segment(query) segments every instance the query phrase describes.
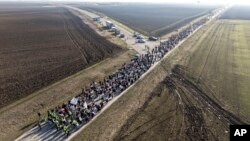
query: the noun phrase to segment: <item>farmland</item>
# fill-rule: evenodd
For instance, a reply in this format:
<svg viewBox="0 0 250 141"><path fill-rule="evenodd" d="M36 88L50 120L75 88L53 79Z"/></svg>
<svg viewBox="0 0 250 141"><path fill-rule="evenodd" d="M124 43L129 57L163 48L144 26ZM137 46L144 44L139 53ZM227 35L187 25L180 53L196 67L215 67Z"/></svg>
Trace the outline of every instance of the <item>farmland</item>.
<svg viewBox="0 0 250 141"><path fill-rule="evenodd" d="M0 107L8 104L16 100L24 97L37 90L65 77L73 74L83 69L112 55L121 51L120 47L110 42L96 33L78 18L65 9L53 7L46 7L42 5L35 5L29 4L22 6L10 6L2 4L0 12L0 84Z"/></svg>
<svg viewBox="0 0 250 141"><path fill-rule="evenodd" d="M221 18L222 19L234 19L238 20L236 19L241 20L250 20L250 14L249 16L250 10L250 6L232 6L234 7L230 7L232 8L228 10Z"/></svg>
<svg viewBox="0 0 250 141"><path fill-rule="evenodd" d="M103 13L108 16L126 25L139 32L143 33L147 35L153 35L160 36L175 30L196 18L209 12L216 7L206 6L201 6L197 7L192 5L177 5L171 4L167 5L151 4L132 4L134 5L126 4L119 4L121 5L111 4L103 5L98 5L81 6L82 9L88 9Z"/></svg>
<svg viewBox="0 0 250 141"><path fill-rule="evenodd" d="M121 65L130 60L133 56L135 54L133 50L127 50L129 51L122 52L116 55L106 59L92 66L82 70L77 73L70 76L44 88L21 99L0 109L0 140L7 141L12 141L26 131L32 128L36 124L37 118L37 111L41 112L42 115L46 115L48 110L57 106L70 100L81 92L83 87L89 86L90 83L94 81L98 81L111 74L119 68L121 67Z"/></svg>
<svg viewBox="0 0 250 141"><path fill-rule="evenodd" d="M66 128L70 128L70 140L78 141L86 140L97 141L146 140L228 140L229 134L229 124L250 124L249 102L250 66L250 22L244 17L239 17L239 12L244 10L234 7L224 14L221 19L213 18L205 18L201 21L209 21L187 39L185 33L190 34L195 25L191 26L183 32L170 38L171 42L184 41L177 45L163 58L139 79L130 77L144 71L151 58L146 55L139 57L139 61L130 58L138 56L125 39L117 38L107 31L103 32L91 18L71 9L67 10L65 6L60 7L44 5L29 4L23 9L3 6L0 12L0 55L0 93L0 140L9 141L17 138L21 140L57 140L66 139L67 133ZM151 25L141 19L140 24L134 19L134 24L125 24L130 27L137 24L140 26L131 28L148 35L163 35L175 29L191 20L204 14L215 7L201 7L197 9L204 9L189 15L182 20L178 19L169 26L158 27L149 31L150 27L158 23L162 24L158 18ZM113 7L107 10L112 10L116 7L124 13L139 14L144 16L140 10L149 14L152 9L158 9L164 13L172 8L180 11L195 7L181 5L179 10L175 5L145 5L136 4L134 7L128 4L109 4L81 7L105 13L95 7ZM42 122L42 130L37 125L38 121L47 117L51 122ZM157 51L152 56L157 58L162 48L156 47ZM107 96L112 99L107 105L107 101L99 95ZM174 12L177 16L182 17L183 13ZM147 26L149 27L141 32L139 28ZM75 136L75 129L81 133ZM122 47L132 49L123 51ZM112 94L121 94L114 98ZM131 81L132 86L125 84ZM77 99L76 103L69 101ZM52 109L52 115L47 113ZM42 114L38 119L38 112ZM102 109L103 103L106 107ZM143 17L148 20L151 18Z"/></svg>
<svg viewBox="0 0 250 141"><path fill-rule="evenodd" d="M229 134L229 124L244 124L250 122L249 108L250 109L249 101L250 65L249 60L250 52L249 43L250 27L249 21L238 21L218 20L204 27L189 39L176 50L142 80L133 88L128 91L127 94L117 101L95 121L73 140L98 140L101 138L103 140L198 140L228 140Z"/></svg>

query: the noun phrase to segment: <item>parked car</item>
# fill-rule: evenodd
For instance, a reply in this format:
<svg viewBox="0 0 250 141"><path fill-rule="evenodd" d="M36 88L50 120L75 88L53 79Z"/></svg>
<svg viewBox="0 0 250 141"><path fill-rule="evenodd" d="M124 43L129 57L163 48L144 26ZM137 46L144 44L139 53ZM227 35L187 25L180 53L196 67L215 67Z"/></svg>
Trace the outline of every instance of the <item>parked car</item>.
<svg viewBox="0 0 250 141"><path fill-rule="evenodd" d="M159 39L157 37L151 36L149 38L150 41L157 41Z"/></svg>
<svg viewBox="0 0 250 141"><path fill-rule="evenodd" d="M122 32L119 36L119 38L124 38L125 36Z"/></svg>
<svg viewBox="0 0 250 141"><path fill-rule="evenodd" d="M147 42L143 39L139 39L138 38L137 43L144 43Z"/></svg>
<svg viewBox="0 0 250 141"><path fill-rule="evenodd" d="M135 38L138 39L143 39L145 38L141 35L139 35Z"/></svg>
<svg viewBox="0 0 250 141"><path fill-rule="evenodd" d="M140 34L138 32L134 32L133 38L134 37L138 37Z"/></svg>

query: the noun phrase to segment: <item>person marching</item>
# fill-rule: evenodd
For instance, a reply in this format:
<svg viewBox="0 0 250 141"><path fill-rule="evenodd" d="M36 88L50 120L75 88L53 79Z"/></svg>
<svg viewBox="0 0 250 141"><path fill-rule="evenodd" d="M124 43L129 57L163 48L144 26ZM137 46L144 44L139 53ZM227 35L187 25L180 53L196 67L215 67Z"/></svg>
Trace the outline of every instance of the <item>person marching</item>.
<svg viewBox="0 0 250 141"><path fill-rule="evenodd" d="M38 117L38 123L39 131L42 127L41 126L41 113L39 112L37 113Z"/></svg>

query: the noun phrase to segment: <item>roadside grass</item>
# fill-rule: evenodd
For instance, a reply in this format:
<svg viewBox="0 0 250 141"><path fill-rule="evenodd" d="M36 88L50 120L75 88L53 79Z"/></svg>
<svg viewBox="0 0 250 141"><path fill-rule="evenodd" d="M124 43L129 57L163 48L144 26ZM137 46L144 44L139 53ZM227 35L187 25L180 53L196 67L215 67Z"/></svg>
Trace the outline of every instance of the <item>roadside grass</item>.
<svg viewBox="0 0 250 141"><path fill-rule="evenodd" d="M250 25L248 21L234 21L220 20L211 23L205 26L190 38L177 49L173 52L158 66L142 79L133 87L95 120L73 139L75 141L92 140L90 141L105 140L165 140L169 139L174 140L189 139L184 130L188 128L188 123L182 123L183 119L183 113L180 107L178 97L169 93L164 87L159 86L165 77L170 74L171 70L176 64L181 65L187 68L186 72L190 77L191 81L205 90L208 95L227 110L233 113L240 118L248 122L250 121L249 110L250 74L249 49ZM202 111L208 132L209 139L213 140L215 138L222 140L228 140L228 128L220 120L218 116L210 112L208 107L203 106L187 92L186 95L198 108L202 109Z"/></svg>
<svg viewBox="0 0 250 141"><path fill-rule="evenodd" d="M189 51L194 43L196 43L197 37L199 37L211 26L205 26L204 28L196 33L182 45L178 48L169 54L164 60L142 79L137 82L135 86L128 90L128 92L121 97L116 101L106 110L97 118L90 124L81 132L73 138L73 141L86 141L90 140L93 141L97 141L101 140L103 141L114 140L119 134L119 132L127 122L130 122L130 118L137 113L139 109L142 109L142 115L138 114L138 119L134 119L133 124L129 130L124 130L124 137L130 133L128 132L132 132L135 137L138 132L133 132L136 128L140 126L143 127L137 130L140 131L147 130L156 124L161 125L158 120L158 118L154 118L156 107L160 106L161 110L156 115L160 115L162 111L172 113L176 107L175 108L176 99L174 96L169 98L167 94L165 94L159 97L155 96L156 99L152 99L148 106L143 110L142 108L146 101L150 99L152 93L160 82L170 73L172 67L176 64L181 61L185 61L190 55ZM167 126L161 126L161 128L157 128L158 131L153 130L149 133L155 135L164 127L172 126L179 127L180 123L179 119L181 119L180 114L181 111L177 111L176 118L171 118L171 123L163 123ZM143 124L150 120L155 120L154 123ZM163 115L160 119L161 120L169 121ZM142 139L151 139L146 136ZM174 134L180 131L173 131ZM164 99L168 98L168 100Z"/></svg>

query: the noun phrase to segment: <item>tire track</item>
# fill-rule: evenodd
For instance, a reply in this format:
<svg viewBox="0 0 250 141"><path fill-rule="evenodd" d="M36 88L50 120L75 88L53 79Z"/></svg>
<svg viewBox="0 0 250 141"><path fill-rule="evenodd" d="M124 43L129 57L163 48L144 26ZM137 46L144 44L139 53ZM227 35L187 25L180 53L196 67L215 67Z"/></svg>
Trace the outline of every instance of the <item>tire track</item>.
<svg viewBox="0 0 250 141"><path fill-rule="evenodd" d="M65 12L63 12L64 14L63 13L62 18L64 25L64 29L66 32L69 39L70 39L76 49L77 48L79 50L83 59L83 61L84 59L86 63L88 63L88 59L84 56L86 56L86 52L85 54L81 49L80 45L75 41L73 36L71 32L70 33L70 28L68 24L65 20L66 19L65 14Z"/></svg>
<svg viewBox="0 0 250 141"><path fill-rule="evenodd" d="M245 122L240 119L230 112L226 110L223 108L212 99L201 89L192 82L190 81L179 72L175 70L180 68L177 67L175 68L174 68L172 77L176 83L177 82L180 85L184 87L191 92L189 93L194 95L193 96L198 98L199 100L204 106L211 107L213 113L218 116L218 118L222 117L227 124L246 124Z"/></svg>
<svg viewBox="0 0 250 141"><path fill-rule="evenodd" d="M200 108L196 107L194 103L187 97L186 93L186 89L184 89L179 85L175 82L175 80L170 77L168 77L166 83L165 83L167 87L168 88L172 90L174 89L177 94L179 94L182 99L183 103L183 117L186 117L184 121L185 125L183 124L181 128L186 127L185 129L186 137L190 139L188 140L208 140L208 132L207 128L203 115L202 111ZM180 141L180 136L179 139ZM181 130L183 130L182 128Z"/></svg>
<svg viewBox="0 0 250 141"><path fill-rule="evenodd" d="M187 137L190 137L189 140L210 140L211 138L214 140L219 140L209 128L210 127L207 127L205 119L203 115L203 112L208 111L213 114L216 118L222 122L224 126L222 127L228 131L229 125L240 124L246 124L248 123L244 121L229 111L225 109L219 104L211 98L210 98L206 92L205 92L198 86L191 81L190 81L188 77L184 75L183 71L182 71L180 66L176 66L172 71L172 74L165 79L165 86L172 92L176 91L181 98L185 108L184 110L185 120L186 133Z"/></svg>
<svg viewBox="0 0 250 141"><path fill-rule="evenodd" d="M210 46L209 51L206 57L205 62L203 65L201 70L198 76L198 83L200 81L201 77L202 74L206 65L207 65L208 59L210 55L213 48L214 48L214 44L217 42L215 41L219 39L215 38L213 38L213 37L218 34L216 34L217 32L221 33L220 36L222 34L221 29L222 31L222 24L220 23L216 28L213 33L212 35L212 44ZM221 36L218 37L221 38ZM211 40L207 41L210 42L210 41Z"/></svg>

